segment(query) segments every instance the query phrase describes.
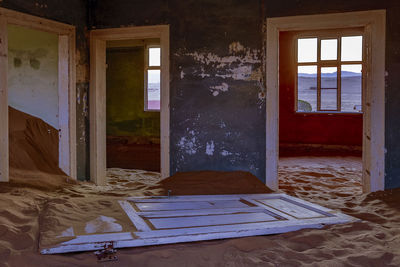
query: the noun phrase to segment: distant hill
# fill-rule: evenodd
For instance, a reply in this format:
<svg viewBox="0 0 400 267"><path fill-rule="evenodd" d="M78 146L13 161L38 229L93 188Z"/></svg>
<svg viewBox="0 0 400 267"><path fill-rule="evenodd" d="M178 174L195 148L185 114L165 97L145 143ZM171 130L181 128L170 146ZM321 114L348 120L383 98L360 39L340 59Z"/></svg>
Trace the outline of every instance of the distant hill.
<svg viewBox="0 0 400 267"><path fill-rule="evenodd" d="M361 73L358 73L346 71L341 71L342 77L360 77L361 75ZM316 74L300 73L299 72L299 77L306 77L312 78L316 76ZM336 77L337 73L335 72L333 73L324 73L323 72L322 77Z"/></svg>
<svg viewBox="0 0 400 267"><path fill-rule="evenodd" d="M148 83L148 89L151 90L159 90L160 88L160 83Z"/></svg>

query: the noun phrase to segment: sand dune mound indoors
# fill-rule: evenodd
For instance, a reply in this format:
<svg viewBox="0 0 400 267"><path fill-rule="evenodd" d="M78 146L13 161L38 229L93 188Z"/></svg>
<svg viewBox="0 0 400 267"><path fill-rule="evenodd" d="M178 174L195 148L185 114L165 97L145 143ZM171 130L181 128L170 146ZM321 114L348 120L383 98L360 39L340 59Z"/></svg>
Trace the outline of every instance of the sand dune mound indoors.
<svg viewBox="0 0 400 267"><path fill-rule="evenodd" d="M274 192L267 187L255 176L248 172L240 171L229 172L219 171L197 171L195 172L184 172L178 173L159 182L157 186L164 189L165 196L169 189L172 195L198 195L231 194L244 194L267 193Z"/></svg>
<svg viewBox="0 0 400 267"><path fill-rule="evenodd" d="M67 181L71 182L71 179L66 176L58 166L58 156L59 158L58 145L59 141L58 130L49 125L40 119L10 107L9 108L9 154L10 176L10 182L13 183L35 187L43 189L49 189L61 187Z"/></svg>

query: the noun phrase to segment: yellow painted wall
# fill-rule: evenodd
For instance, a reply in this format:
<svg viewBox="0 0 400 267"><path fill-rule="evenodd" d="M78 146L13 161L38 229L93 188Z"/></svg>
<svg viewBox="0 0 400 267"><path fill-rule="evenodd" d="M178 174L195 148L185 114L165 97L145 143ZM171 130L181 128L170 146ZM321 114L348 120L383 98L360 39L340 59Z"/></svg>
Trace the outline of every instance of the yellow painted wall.
<svg viewBox="0 0 400 267"><path fill-rule="evenodd" d="M130 48L115 48L107 50L107 135L116 136L135 136L156 137L160 137L160 113L144 111L144 46L138 46Z"/></svg>

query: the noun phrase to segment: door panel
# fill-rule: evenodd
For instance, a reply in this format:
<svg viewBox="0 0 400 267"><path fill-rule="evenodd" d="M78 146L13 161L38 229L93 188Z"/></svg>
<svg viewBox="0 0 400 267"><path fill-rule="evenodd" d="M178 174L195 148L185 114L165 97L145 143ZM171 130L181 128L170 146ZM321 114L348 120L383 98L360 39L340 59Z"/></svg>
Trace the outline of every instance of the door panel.
<svg viewBox="0 0 400 267"><path fill-rule="evenodd" d="M327 224L346 223L354 221L357 219L340 213L284 194L255 194L253 195L229 195L195 196L154 197L138 198L127 198L119 201L121 212L127 215L137 230L136 232L122 232L77 236L71 240L49 247L41 247L41 254L48 254L96 250L103 249L106 245L115 248L132 247L207 240L282 233L305 228L320 228Z"/></svg>

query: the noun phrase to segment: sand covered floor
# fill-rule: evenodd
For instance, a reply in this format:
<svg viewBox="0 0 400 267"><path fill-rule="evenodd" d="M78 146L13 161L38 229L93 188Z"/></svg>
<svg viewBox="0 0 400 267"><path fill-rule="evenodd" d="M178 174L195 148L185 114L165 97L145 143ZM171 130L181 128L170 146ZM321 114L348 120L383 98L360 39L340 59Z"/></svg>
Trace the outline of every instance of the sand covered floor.
<svg viewBox="0 0 400 267"><path fill-rule="evenodd" d="M93 252L75 253L64 255L42 255L38 254L39 238L45 234L56 237L62 233L67 240L71 234L71 227L75 234L113 231L119 227L124 230L131 230L115 204L117 200L127 196L163 195L170 185L183 189L185 182L179 182L179 177L167 183L159 183L160 177L158 173L134 170L108 169L108 185L99 187L89 183L70 184L65 182L62 177L54 178L53 184L44 188L31 187L29 180L26 184L20 181L16 184L0 184L0 266L174 266L400 266L400 190L373 193L368 195L361 194L361 159L353 157L329 157L322 158L300 157L281 159L279 172L281 190L286 193L345 213L359 218L364 221L343 225L328 226L322 229L307 229L279 235L252 237L236 239L136 248L121 249L116 253L120 261L98 264ZM260 190L259 184L244 173L237 173L240 181L237 188L230 185L228 193L243 187L242 179L250 179L251 189ZM226 177L216 173L216 186L225 181ZM197 188L197 192L207 192L212 187L204 185L202 191ZM212 176L208 183L212 182Z"/></svg>

